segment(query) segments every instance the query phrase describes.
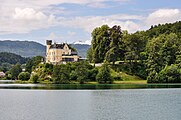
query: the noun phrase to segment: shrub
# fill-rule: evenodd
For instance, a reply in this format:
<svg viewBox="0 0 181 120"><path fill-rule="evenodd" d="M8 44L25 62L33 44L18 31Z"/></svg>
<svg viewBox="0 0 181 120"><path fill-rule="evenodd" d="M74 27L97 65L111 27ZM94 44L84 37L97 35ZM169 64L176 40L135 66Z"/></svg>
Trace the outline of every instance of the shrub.
<svg viewBox="0 0 181 120"><path fill-rule="evenodd" d="M30 79L33 83L38 83L39 77L36 73L35 75L32 75Z"/></svg>
<svg viewBox="0 0 181 120"><path fill-rule="evenodd" d="M108 65L107 64L103 64L99 70L98 75L97 73L96 80L100 83L112 83L113 82L113 78L111 76L110 69Z"/></svg>
<svg viewBox="0 0 181 120"><path fill-rule="evenodd" d="M180 83L181 81L181 72L177 65L171 64L173 65L167 66L166 65L164 69L160 71L159 76L159 82L164 83Z"/></svg>
<svg viewBox="0 0 181 120"><path fill-rule="evenodd" d="M28 72L22 72L18 75L18 79L21 80L26 81L30 79L30 73Z"/></svg>

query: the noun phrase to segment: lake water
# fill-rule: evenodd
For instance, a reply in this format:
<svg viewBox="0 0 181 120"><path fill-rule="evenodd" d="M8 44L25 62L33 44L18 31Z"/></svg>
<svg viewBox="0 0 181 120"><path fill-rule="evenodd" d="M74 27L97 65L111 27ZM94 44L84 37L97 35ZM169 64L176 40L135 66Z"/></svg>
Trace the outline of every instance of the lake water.
<svg viewBox="0 0 181 120"><path fill-rule="evenodd" d="M142 89L159 88L181 88L181 84L16 84L0 82L0 89L35 89L52 90L84 90L95 90L116 89Z"/></svg>
<svg viewBox="0 0 181 120"><path fill-rule="evenodd" d="M171 88L169 89L131 89L109 90L25 90L21 89L17 90L13 89L0 89L0 120L181 120L181 88Z"/></svg>

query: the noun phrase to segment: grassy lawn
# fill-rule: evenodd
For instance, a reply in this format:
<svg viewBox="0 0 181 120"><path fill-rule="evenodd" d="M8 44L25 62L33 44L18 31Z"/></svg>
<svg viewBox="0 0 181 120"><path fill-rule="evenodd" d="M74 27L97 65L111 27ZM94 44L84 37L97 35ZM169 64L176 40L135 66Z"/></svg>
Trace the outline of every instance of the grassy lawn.
<svg viewBox="0 0 181 120"><path fill-rule="evenodd" d="M133 80L131 81L114 81L114 84L147 84L147 80Z"/></svg>

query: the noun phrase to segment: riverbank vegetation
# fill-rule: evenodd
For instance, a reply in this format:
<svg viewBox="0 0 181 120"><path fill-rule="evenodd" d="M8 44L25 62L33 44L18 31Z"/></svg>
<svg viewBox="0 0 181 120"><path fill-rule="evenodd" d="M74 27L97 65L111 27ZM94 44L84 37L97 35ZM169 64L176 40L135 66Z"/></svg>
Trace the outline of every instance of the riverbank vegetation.
<svg viewBox="0 0 181 120"><path fill-rule="evenodd" d="M98 83L103 84L107 84L111 83L120 84L146 84L146 82L151 83L181 83L181 22L177 22L172 24L157 25L153 26L148 30L144 31L140 31L130 34L126 31L122 30L120 26L116 26L110 27L106 25L101 26L94 29L92 33L92 39L91 46L87 53L88 61L83 61L79 62L56 65L45 63L41 63L43 58L44 57L39 56L26 60L26 65L21 65L18 63L8 68L10 70L6 70L6 79L17 79L22 80L17 82L43 83L64 84L87 84L85 83L94 84ZM95 65L101 63L101 65L97 66ZM22 68L26 69L22 72ZM94 65L90 65L91 62Z"/></svg>
<svg viewBox="0 0 181 120"><path fill-rule="evenodd" d="M105 61L109 62L115 70L125 72L131 75L136 75L144 79L148 79L148 83L181 83L181 64L180 66L181 60L181 22L177 22L172 24L170 23L168 24L151 26L150 30L144 31L139 31L135 33L130 34L126 31L121 30L121 27L116 25L112 27L105 25L95 28L92 33L92 43L87 55L90 62L94 63L101 63ZM120 61L116 63L120 65L115 65L116 61Z"/></svg>

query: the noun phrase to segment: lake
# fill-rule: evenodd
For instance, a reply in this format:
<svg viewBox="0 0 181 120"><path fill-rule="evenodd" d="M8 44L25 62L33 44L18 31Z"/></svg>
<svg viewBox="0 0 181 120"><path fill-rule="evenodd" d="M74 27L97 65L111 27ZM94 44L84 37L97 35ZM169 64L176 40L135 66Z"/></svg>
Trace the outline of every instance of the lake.
<svg viewBox="0 0 181 120"><path fill-rule="evenodd" d="M0 81L0 89L35 89L52 90L97 90L114 89L142 89L159 88L181 88L181 84L18 84L6 83L2 81Z"/></svg>
<svg viewBox="0 0 181 120"><path fill-rule="evenodd" d="M96 90L44 90L10 89L0 89L0 119L3 120L181 120L181 88L171 88L169 89L134 89Z"/></svg>

